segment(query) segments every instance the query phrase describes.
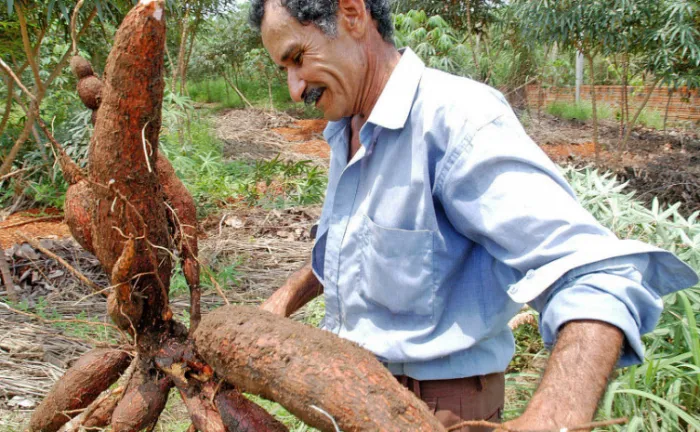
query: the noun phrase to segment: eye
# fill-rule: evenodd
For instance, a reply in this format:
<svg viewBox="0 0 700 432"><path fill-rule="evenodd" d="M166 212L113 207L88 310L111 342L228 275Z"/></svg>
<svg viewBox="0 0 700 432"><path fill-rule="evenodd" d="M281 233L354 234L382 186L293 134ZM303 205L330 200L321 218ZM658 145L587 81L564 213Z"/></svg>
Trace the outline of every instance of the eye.
<svg viewBox="0 0 700 432"><path fill-rule="evenodd" d="M300 66L302 65L303 59L303 54L302 52L298 52L292 59L295 65Z"/></svg>

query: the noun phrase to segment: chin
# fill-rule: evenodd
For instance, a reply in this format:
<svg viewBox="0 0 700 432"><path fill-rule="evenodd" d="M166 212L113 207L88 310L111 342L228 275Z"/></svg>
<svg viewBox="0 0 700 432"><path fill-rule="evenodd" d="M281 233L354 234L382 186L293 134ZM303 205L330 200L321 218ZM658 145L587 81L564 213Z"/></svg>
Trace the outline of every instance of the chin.
<svg viewBox="0 0 700 432"><path fill-rule="evenodd" d="M323 111L323 115L326 120L335 122L340 120L345 117L335 112L334 112Z"/></svg>

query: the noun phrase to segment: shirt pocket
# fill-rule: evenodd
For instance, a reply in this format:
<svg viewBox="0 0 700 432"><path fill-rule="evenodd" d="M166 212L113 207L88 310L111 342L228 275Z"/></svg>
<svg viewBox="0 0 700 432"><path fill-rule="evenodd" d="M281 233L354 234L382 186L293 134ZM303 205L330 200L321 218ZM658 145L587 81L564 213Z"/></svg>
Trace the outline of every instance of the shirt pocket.
<svg viewBox="0 0 700 432"><path fill-rule="evenodd" d="M436 291L436 285L433 273L434 232L427 230L406 230L381 227L375 223L367 216L363 215L362 241L363 245L360 261L359 284L359 293L362 298L369 302L387 309L394 314L433 315Z"/></svg>

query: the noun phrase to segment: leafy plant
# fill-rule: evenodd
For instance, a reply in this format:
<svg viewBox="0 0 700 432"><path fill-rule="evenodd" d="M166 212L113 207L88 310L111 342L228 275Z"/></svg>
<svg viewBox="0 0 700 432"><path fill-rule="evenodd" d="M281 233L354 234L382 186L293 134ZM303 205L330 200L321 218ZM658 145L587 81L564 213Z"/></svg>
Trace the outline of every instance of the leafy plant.
<svg viewBox="0 0 700 432"><path fill-rule="evenodd" d="M700 429L700 421L695 414L700 410L700 337L697 324L700 317L700 287L696 286L687 290L672 294L664 298L665 307L656 330L643 338L647 349L645 364L624 369L612 383L601 405L600 414L606 418L628 416L631 420L628 430L658 430L685 431L691 428ZM626 183L620 183L611 173L601 174L591 169L577 169L570 167L563 170L583 205L604 225L622 237L642 240L673 252L696 271L700 271L700 212L696 212L687 218L678 213L679 204L664 206L655 199L650 209L634 199L634 192L625 193Z"/></svg>

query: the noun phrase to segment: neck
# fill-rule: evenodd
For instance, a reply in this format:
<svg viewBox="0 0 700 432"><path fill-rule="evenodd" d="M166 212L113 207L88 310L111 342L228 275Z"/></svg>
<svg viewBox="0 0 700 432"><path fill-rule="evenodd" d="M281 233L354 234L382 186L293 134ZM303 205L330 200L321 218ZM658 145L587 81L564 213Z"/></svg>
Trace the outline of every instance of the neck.
<svg viewBox="0 0 700 432"><path fill-rule="evenodd" d="M391 44L386 42L378 36L367 41L365 50L367 65L364 81L365 85L360 94L355 108L354 113L364 119L368 118L374 108L392 73L399 61L401 56L397 49Z"/></svg>

